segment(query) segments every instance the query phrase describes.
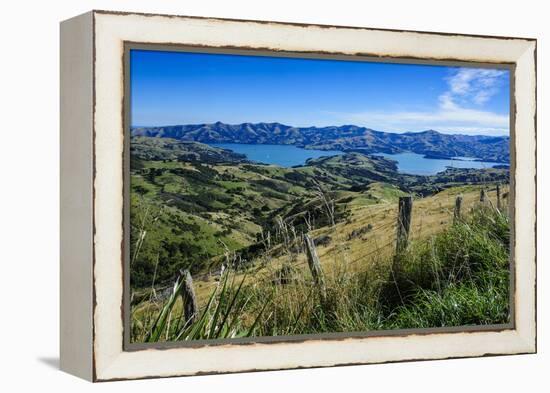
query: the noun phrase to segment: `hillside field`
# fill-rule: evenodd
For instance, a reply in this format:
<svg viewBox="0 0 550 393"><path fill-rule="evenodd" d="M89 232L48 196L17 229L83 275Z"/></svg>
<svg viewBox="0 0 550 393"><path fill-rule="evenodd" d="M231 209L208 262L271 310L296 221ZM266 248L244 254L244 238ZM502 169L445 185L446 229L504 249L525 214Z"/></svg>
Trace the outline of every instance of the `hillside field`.
<svg viewBox="0 0 550 393"><path fill-rule="evenodd" d="M131 170L131 278L132 340L136 342L271 335L303 334L415 327L429 327L505 323L508 319L509 271L508 170L503 168L477 170L451 169L433 176L416 176L400 174L391 160L352 152L339 156L312 159L302 166L286 168L249 162L240 155L194 142L181 142L167 138L134 137ZM396 256L396 235L399 197L413 195L413 203L409 243L405 251ZM188 270L192 278L198 309L192 323L186 320L180 288L180 271ZM322 291L311 270L304 241L305 235L312 239L322 270ZM454 220L453 211L457 195L462 195L462 219ZM484 202L480 201L481 189L488 195ZM496 184L500 187L500 204L496 194Z"/></svg>

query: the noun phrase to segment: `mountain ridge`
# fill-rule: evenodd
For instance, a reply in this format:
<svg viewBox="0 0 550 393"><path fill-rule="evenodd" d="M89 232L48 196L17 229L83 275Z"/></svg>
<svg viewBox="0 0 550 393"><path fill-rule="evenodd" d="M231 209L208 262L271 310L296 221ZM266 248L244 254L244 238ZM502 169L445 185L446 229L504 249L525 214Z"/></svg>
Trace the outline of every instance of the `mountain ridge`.
<svg viewBox="0 0 550 393"><path fill-rule="evenodd" d="M505 163L509 163L509 136L495 136L452 134L444 134L435 130L428 130L417 132L394 133L379 131L370 128L353 125L314 127L295 127L276 122L244 123L231 125L220 121L213 123L191 124L151 127L132 127L131 136L159 137L206 143L237 143L293 145L308 149L354 151L366 154L384 153L395 154L405 152L411 152L424 155L429 158L473 157L479 160Z"/></svg>

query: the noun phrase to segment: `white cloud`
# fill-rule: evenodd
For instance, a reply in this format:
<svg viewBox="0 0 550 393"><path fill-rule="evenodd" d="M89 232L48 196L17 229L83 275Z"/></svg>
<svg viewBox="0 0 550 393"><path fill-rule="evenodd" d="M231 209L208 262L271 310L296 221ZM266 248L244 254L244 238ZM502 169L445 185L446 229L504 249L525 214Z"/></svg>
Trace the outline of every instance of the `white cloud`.
<svg viewBox="0 0 550 393"><path fill-rule="evenodd" d="M429 129L435 129L442 132L456 132L462 129L464 133L500 135L508 133L509 120L508 115L502 115L491 112L472 109L461 108L451 103L444 102L436 112L368 112L348 114L344 114L352 123L363 124L373 128L385 131L395 131L399 132L410 131L419 131Z"/></svg>
<svg viewBox="0 0 550 393"><path fill-rule="evenodd" d="M450 89L446 94L454 101L457 100L468 102L472 102L477 105L481 105L487 102L499 91L503 81L503 77L507 75L507 71L488 69L461 68L447 79Z"/></svg>
<svg viewBox="0 0 550 393"><path fill-rule="evenodd" d="M509 115L483 110L482 106L498 93L503 84L506 71L483 69L459 68L446 79L448 89L438 97L438 107L432 111L411 111L379 112L367 111L355 113L331 113L342 121L360 124L379 130L398 132L432 129L448 133L482 134L489 135L501 135L509 133Z"/></svg>

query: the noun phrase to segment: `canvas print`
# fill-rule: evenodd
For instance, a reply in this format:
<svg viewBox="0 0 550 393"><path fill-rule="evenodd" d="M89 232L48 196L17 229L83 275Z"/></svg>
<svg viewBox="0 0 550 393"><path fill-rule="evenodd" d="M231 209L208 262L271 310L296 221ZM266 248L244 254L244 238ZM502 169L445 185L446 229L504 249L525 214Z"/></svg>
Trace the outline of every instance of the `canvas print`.
<svg viewBox="0 0 550 393"><path fill-rule="evenodd" d="M510 70L504 67L477 65L435 65L341 59L288 57L247 54L228 54L133 48L129 52L129 211L129 327L131 343L182 342L186 341L344 334L431 328L490 326L510 323L510 287Z"/></svg>

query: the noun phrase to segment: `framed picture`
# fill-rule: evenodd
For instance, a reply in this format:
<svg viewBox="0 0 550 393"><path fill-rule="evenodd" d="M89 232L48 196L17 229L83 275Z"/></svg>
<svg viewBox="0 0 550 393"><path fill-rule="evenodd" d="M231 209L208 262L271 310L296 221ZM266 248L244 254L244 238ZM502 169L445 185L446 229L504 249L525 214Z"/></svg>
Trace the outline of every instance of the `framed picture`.
<svg viewBox="0 0 550 393"><path fill-rule="evenodd" d="M528 353L536 352L536 40L529 39L174 16L93 11L61 23L61 369L94 382L98 381Z"/></svg>

